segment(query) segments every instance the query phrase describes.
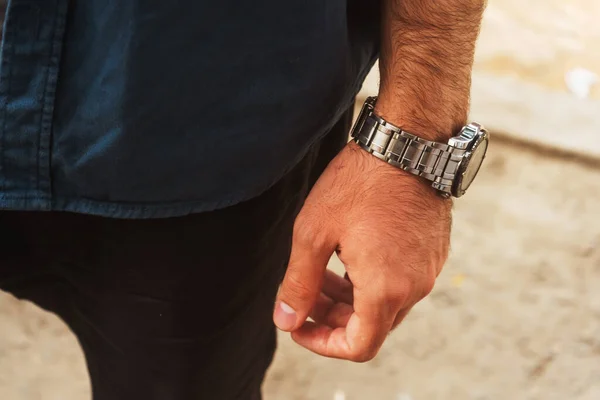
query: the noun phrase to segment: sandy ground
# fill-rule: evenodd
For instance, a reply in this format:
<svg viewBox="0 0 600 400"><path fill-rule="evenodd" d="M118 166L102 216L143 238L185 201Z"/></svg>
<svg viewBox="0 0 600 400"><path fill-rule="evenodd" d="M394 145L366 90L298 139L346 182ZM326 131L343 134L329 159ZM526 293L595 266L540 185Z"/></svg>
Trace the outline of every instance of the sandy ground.
<svg viewBox="0 0 600 400"><path fill-rule="evenodd" d="M600 2L593 0L488 0L488 6L483 23L476 56L475 71L493 73L498 76L509 76L559 91L566 91L565 74L574 68L584 68L600 76L600 52L597 47L600 40ZM594 85L589 93L592 98L600 99L600 85Z"/></svg>
<svg viewBox="0 0 600 400"><path fill-rule="evenodd" d="M572 161L563 160L495 142L479 180L468 195L456 203L452 255L431 296L418 305L403 325L392 334L378 357L368 364L353 364L317 357L300 348L282 334L279 352L265 384L265 399L404 400L465 399L541 399L600 400L600 222L600 170ZM0 294L0 400L77 400L89 398L89 385L82 354L74 337L57 318L6 294ZM339 270L339 263L334 259L331 267Z"/></svg>

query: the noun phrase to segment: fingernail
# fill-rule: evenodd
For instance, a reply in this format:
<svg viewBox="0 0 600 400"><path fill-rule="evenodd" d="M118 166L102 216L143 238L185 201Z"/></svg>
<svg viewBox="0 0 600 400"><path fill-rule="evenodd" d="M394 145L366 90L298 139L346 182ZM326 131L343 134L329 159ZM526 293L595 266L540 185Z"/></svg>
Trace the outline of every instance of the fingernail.
<svg viewBox="0 0 600 400"><path fill-rule="evenodd" d="M289 305L284 302L280 301L277 306L275 310L274 317L274 322L278 328L284 331L288 331L292 330L296 323L296 312Z"/></svg>

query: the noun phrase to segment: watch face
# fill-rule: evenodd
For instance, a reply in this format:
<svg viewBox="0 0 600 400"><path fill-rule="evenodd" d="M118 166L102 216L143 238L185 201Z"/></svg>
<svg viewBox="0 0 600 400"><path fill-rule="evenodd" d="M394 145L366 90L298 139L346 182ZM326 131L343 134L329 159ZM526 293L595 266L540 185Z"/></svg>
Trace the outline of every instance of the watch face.
<svg viewBox="0 0 600 400"><path fill-rule="evenodd" d="M471 155L468 163L462 177L460 185L460 191L463 192L467 190L475 178L482 164L483 160L485 156L488 145L488 139L481 141L475 149Z"/></svg>

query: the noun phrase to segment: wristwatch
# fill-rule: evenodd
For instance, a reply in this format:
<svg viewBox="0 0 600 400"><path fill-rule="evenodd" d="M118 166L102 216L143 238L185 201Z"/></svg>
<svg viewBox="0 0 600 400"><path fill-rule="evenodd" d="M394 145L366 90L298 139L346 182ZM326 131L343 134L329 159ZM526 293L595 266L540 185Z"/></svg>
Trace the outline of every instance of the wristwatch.
<svg viewBox="0 0 600 400"><path fill-rule="evenodd" d="M485 157L489 141L489 136L487 132L480 124L473 122L463 127L457 135L449 139L447 143L429 141L407 132L383 119L374 113L374 109L377 97L368 97L352 130L352 139L365 150L382 160L394 166L432 182L432 186L444 197L459 197L464 195L476 176Z"/></svg>

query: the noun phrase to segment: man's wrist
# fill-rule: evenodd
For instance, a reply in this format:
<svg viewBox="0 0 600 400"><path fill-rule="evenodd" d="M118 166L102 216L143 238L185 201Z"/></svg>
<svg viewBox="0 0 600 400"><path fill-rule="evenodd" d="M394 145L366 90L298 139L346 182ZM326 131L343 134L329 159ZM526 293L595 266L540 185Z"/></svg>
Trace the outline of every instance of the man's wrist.
<svg viewBox="0 0 600 400"><path fill-rule="evenodd" d="M369 170L376 173L389 175L392 184L403 186L407 192L413 193L417 197L424 199L428 198L433 200L446 201L452 202L451 197L443 196L441 192L431 186L431 183L421 178L406 171L389 164L367 152L359 145L353 141L348 143L347 147L359 157L366 160L370 163L374 163L381 168L374 170Z"/></svg>
<svg viewBox="0 0 600 400"><path fill-rule="evenodd" d="M464 100L460 99L452 105L444 104L439 104L435 106L430 106L423 104L418 104L389 99L384 94L383 98L379 97L374 110L375 114L405 131L427 140L445 143L453 136L455 136L466 123L467 119L468 99ZM381 94L386 93L382 89Z"/></svg>
<svg viewBox="0 0 600 400"><path fill-rule="evenodd" d="M440 141L436 142L414 134L415 130L409 132L396 121L392 122L383 118L376 113L377 97L368 97L363 106L351 134L354 141L362 148L379 159L397 168L424 179L435 189L441 192L445 196L451 196L460 197L465 193L478 171L488 146L489 135L483 126L475 122L463 125L461 129L451 138L444 143Z"/></svg>

